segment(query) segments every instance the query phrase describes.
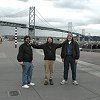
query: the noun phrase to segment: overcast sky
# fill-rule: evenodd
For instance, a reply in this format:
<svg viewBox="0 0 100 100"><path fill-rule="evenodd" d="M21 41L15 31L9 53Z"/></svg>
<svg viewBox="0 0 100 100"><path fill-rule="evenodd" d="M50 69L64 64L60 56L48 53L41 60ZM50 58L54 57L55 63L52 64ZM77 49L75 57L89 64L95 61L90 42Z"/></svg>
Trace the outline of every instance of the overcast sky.
<svg viewBox="0 0 100 100"><path fill-rule="evenodd" d="M25 24L26 20L26 17L28 20L28 10L27 11L25 9L27 9L31 6L35 6L36 10L36 24L39 25L44 25L43 22L41 22L37 16L41 17L39 16L41 15L49 24L48 25L49 27L53 27L63 29L68 30L68 22L72 22L72 30L76 32L82 33L82 29L85 29L85 33L87 36L90 32L91 35L100 36L100 4L100 0L0 0L0 18L2 18L1 16L11 15L18 12L25 10L24 13L25 14L23 14L19 16L16 15L13 19L18 20L20 19L21 24L23 21ZM25 11L27 12L25 13ZM40 15L39 14L40 12Z"/></svg>

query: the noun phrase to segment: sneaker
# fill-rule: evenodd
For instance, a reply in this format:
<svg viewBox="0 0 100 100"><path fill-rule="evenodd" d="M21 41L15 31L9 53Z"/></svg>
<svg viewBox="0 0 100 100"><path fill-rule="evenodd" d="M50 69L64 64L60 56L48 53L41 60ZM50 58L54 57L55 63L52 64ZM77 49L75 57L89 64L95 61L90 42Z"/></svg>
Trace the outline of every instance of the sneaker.
<svg viewBox="0 0 100 100"><path fill-rule="evenodd" d="M33 86L36 84L31 82L31 83L27 85Z"/></svg>
<svg viewBox="0 0 100 100"><path fill-rule="evenodd" d="M75 81L73 81L73 85L78 85L78 83L75 79Z"/></svg>
<svg viewBox="0 0 100 100"><path fill-rule="evenodd" d="M23 85L22 88L29 88L29 86L27 85Z"/></svg>
<svg viewBox="0 0 100 100"><path fill-rule="evenodd" d="M54 85L53 80L51 79L49 79L50 85Z"/></svg>
<svg viewBox="0 0 100 100"><path fill-rule="evenodd" d="M63 80L59 83L62 85L69 83L65 80Z"/></svg>
<svg viewBox="0 0 100 100"><path fill-rule="evenodd" d="M45 80L44 85L48 85L48 81L46 81Z"/></svg>

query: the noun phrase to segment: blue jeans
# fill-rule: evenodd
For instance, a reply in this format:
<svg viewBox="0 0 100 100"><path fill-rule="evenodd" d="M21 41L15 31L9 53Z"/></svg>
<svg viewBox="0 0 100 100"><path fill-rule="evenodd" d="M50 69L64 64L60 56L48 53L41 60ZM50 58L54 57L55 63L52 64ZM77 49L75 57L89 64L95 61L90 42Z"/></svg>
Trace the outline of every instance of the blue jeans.
<svg viewBox="0 0 100 100"><path fill-rule="evenodd" d="M67 82L68 78L68 76L69 64L70 64L72 72L72 80L76 80L76 68L77 64L75 63L75 59L71 56L67 56L66 58L65 56L64 63L64 78Z"/></svg>
<svg viewBox="0 0 100 100"><path fill-rule="evenodd" d="M30 83L32 79L32 76L33 66L32 62L24 62L22 66L23 71L22 74L22 85L25 85Z"/></svg>

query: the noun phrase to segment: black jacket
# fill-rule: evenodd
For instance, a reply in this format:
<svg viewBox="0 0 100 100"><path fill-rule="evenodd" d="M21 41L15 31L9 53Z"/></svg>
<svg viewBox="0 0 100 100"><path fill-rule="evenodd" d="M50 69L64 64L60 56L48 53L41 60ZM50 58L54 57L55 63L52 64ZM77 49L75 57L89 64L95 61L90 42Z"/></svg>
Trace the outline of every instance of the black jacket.
<svg viewBox="0 0 100 100"><path fill-rule="evenodd" d="M20 63L22 61L25 62L32 62L33 58L33 54L32 50L31 45L29 45L25 43L23 43L19 48L19 53L18 51L17 59Z"/></svg>
<svg viewBox="0 0 100 100"><path fill-rule="evenodd" d="M56 49L61 47L62 45L63 44L50 43L52 44L47 43L43 43L45 44L37 45L32 44L32 47L38 49L43 49L44 53L44 60L55 60L56 58Z"/></svg>
<svg viewBox="0 0 100 100"><path fill-rule="evenodd" d="M72 50L73 54L72 52L73 55L72 55L74 59L79 59L80 55L79 47L78 43L73 41L72 44ZM64 59L67 55L67 51L66 53L68 41L67 40L63 43L61 53L61 58L63 58Z"/></svg>

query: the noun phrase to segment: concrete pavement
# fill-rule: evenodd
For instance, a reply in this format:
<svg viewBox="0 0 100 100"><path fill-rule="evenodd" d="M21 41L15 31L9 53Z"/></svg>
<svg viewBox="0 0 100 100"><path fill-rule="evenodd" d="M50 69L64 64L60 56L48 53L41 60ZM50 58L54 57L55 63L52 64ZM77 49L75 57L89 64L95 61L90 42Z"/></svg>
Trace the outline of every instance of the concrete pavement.
<svg viewBox="0 0 100 100"><path fill-rule="evenodd" d="M54 74L54 84L53 86L49 85L45 86L43 85L44 81L44 68L43 54L41 50L34 50L33 48L34 54L34 58L33 62L35 67L34 66L33 75L33 81L36 85L33 87L28 88L30 89L23 89L21 86L21 79L22 71L21 67L18 63L16 59L18 48L14 48L14 43L12 42L4 41L3 44L0 44L0 100L100 100L100 70L99 65L92 64L87 62L79 61L78 66L77 75L77 79L79 83L79 85L77 86L72 85L71 76L71 70L69 73L69 77L68 84L64 85L60 85L60 82L63 78L63 63L62 63L60 58L58 54L57 57L57 59L55 63Z"/></svg>

